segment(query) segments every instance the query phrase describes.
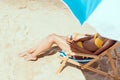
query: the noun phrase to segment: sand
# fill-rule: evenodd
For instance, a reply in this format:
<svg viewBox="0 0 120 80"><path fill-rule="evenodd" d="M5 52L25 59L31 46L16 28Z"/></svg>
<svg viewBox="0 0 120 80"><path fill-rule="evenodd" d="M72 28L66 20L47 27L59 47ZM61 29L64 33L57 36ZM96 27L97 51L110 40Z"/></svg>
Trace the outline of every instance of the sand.
<svg viewBox="0 0 120 80"><path fill-rule="evenodd" d="M53 0L5 0L1 0L0 3L0 76L1 74L0 80L49 80L47 79L54 80L91 80L90 76L85 77L85 76L81 70L71 66L66 67L60 74L56 74L56 72L60 64L60 60L56 57L60 54L54 49L50 50L56 53L56 54L51 55L40 58L36 61L34 62L28 62L26 61L22 58L18 56L19 53L24 51L28 49L39 42L40 40L49 34L54 33L67 36L75 32L86 33L94 33L96 32L92 27L87 24L83 27L81 27L74 17L67 8L61 1Z"/></svg>

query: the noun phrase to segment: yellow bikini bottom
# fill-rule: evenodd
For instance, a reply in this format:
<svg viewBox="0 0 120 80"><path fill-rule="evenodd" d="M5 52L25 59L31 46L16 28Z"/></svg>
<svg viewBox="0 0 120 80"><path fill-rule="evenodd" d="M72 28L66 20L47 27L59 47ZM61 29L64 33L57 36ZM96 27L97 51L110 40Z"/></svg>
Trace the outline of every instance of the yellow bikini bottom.
<svg viewBox="0 0 120 80"><path fill-rule="evenodd" d="M77 45L82 48L83 48L83 45L81 41L80 41L76 43L78 44Z"/></svg>

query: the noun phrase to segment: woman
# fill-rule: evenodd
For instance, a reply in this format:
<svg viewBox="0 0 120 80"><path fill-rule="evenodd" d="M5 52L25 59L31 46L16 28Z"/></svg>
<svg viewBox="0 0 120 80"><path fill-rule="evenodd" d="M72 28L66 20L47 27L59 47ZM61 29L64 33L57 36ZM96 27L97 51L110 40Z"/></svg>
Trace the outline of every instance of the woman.
<svg viewBox="0 0 120 80"><path fill-rule="evenodd" d="M40 43L34 47L30 49L24 53L20 54L20 56L26 58L24 59L30 61L37 60L37 56L41 54L42 54L42 52L46 50L47 49L48 49L54 45L52 44L55 44L60 48L67 53L71 53L73 52L78 53L80 52L88 54L92 54L97 55L101 53L103 51L107 49L115 43L115 41L110 39L105 38L99 35L100 34L90 35L86 34L86 36L82 38L76 39L72 39L68 37L64 36L61 36L56 34L52 34L50 35L44 39L40 41Z"/></svg>

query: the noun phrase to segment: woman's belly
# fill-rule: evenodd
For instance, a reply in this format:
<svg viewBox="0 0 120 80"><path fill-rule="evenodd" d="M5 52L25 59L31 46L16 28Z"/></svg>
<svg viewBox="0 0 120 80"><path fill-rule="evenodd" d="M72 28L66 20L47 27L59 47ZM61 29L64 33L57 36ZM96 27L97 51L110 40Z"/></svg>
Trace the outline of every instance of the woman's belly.
<svg viewBox="0 0 120 80"><path fill-rule="evenodd" d="M90 51L94 51L93 52L97 50L99 48L95 45L94 40L95 39L90 39L92 40L84 41L83 43L83 47L88 50Z"/></svg>

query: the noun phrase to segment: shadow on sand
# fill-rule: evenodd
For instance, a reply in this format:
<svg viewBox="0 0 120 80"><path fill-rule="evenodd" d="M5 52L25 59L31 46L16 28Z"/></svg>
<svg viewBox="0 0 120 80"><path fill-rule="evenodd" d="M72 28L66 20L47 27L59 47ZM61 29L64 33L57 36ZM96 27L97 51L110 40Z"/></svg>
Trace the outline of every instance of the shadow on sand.
<svg viewBox="0 0 120 80"><path fill-rule="evenodd" d="M103 58L92 65L91 64L92 67L97 68L101 70L109 73L112 74L112 68L110 66L109 59L108 61L106 57L105 57ZM107 77L97 74L88 70L82 70L86 78L86 80L113 80L111 77L111 79ZM56 53L61 51L61 49L59 47L55 46L49 49L44 52L43 53L42 55L38 56L38 58L42 58L46 56L54 55ZM120 60L119 61L118 60L116 64L118 71L118 75L120 75ZM68 63L67 64L64 68L66 68L68 66L74 67L78 69L80 69L80 68L72 64ZM118 56L120 59L120 49L118 49L118 52L119 56Z"/></svg>

